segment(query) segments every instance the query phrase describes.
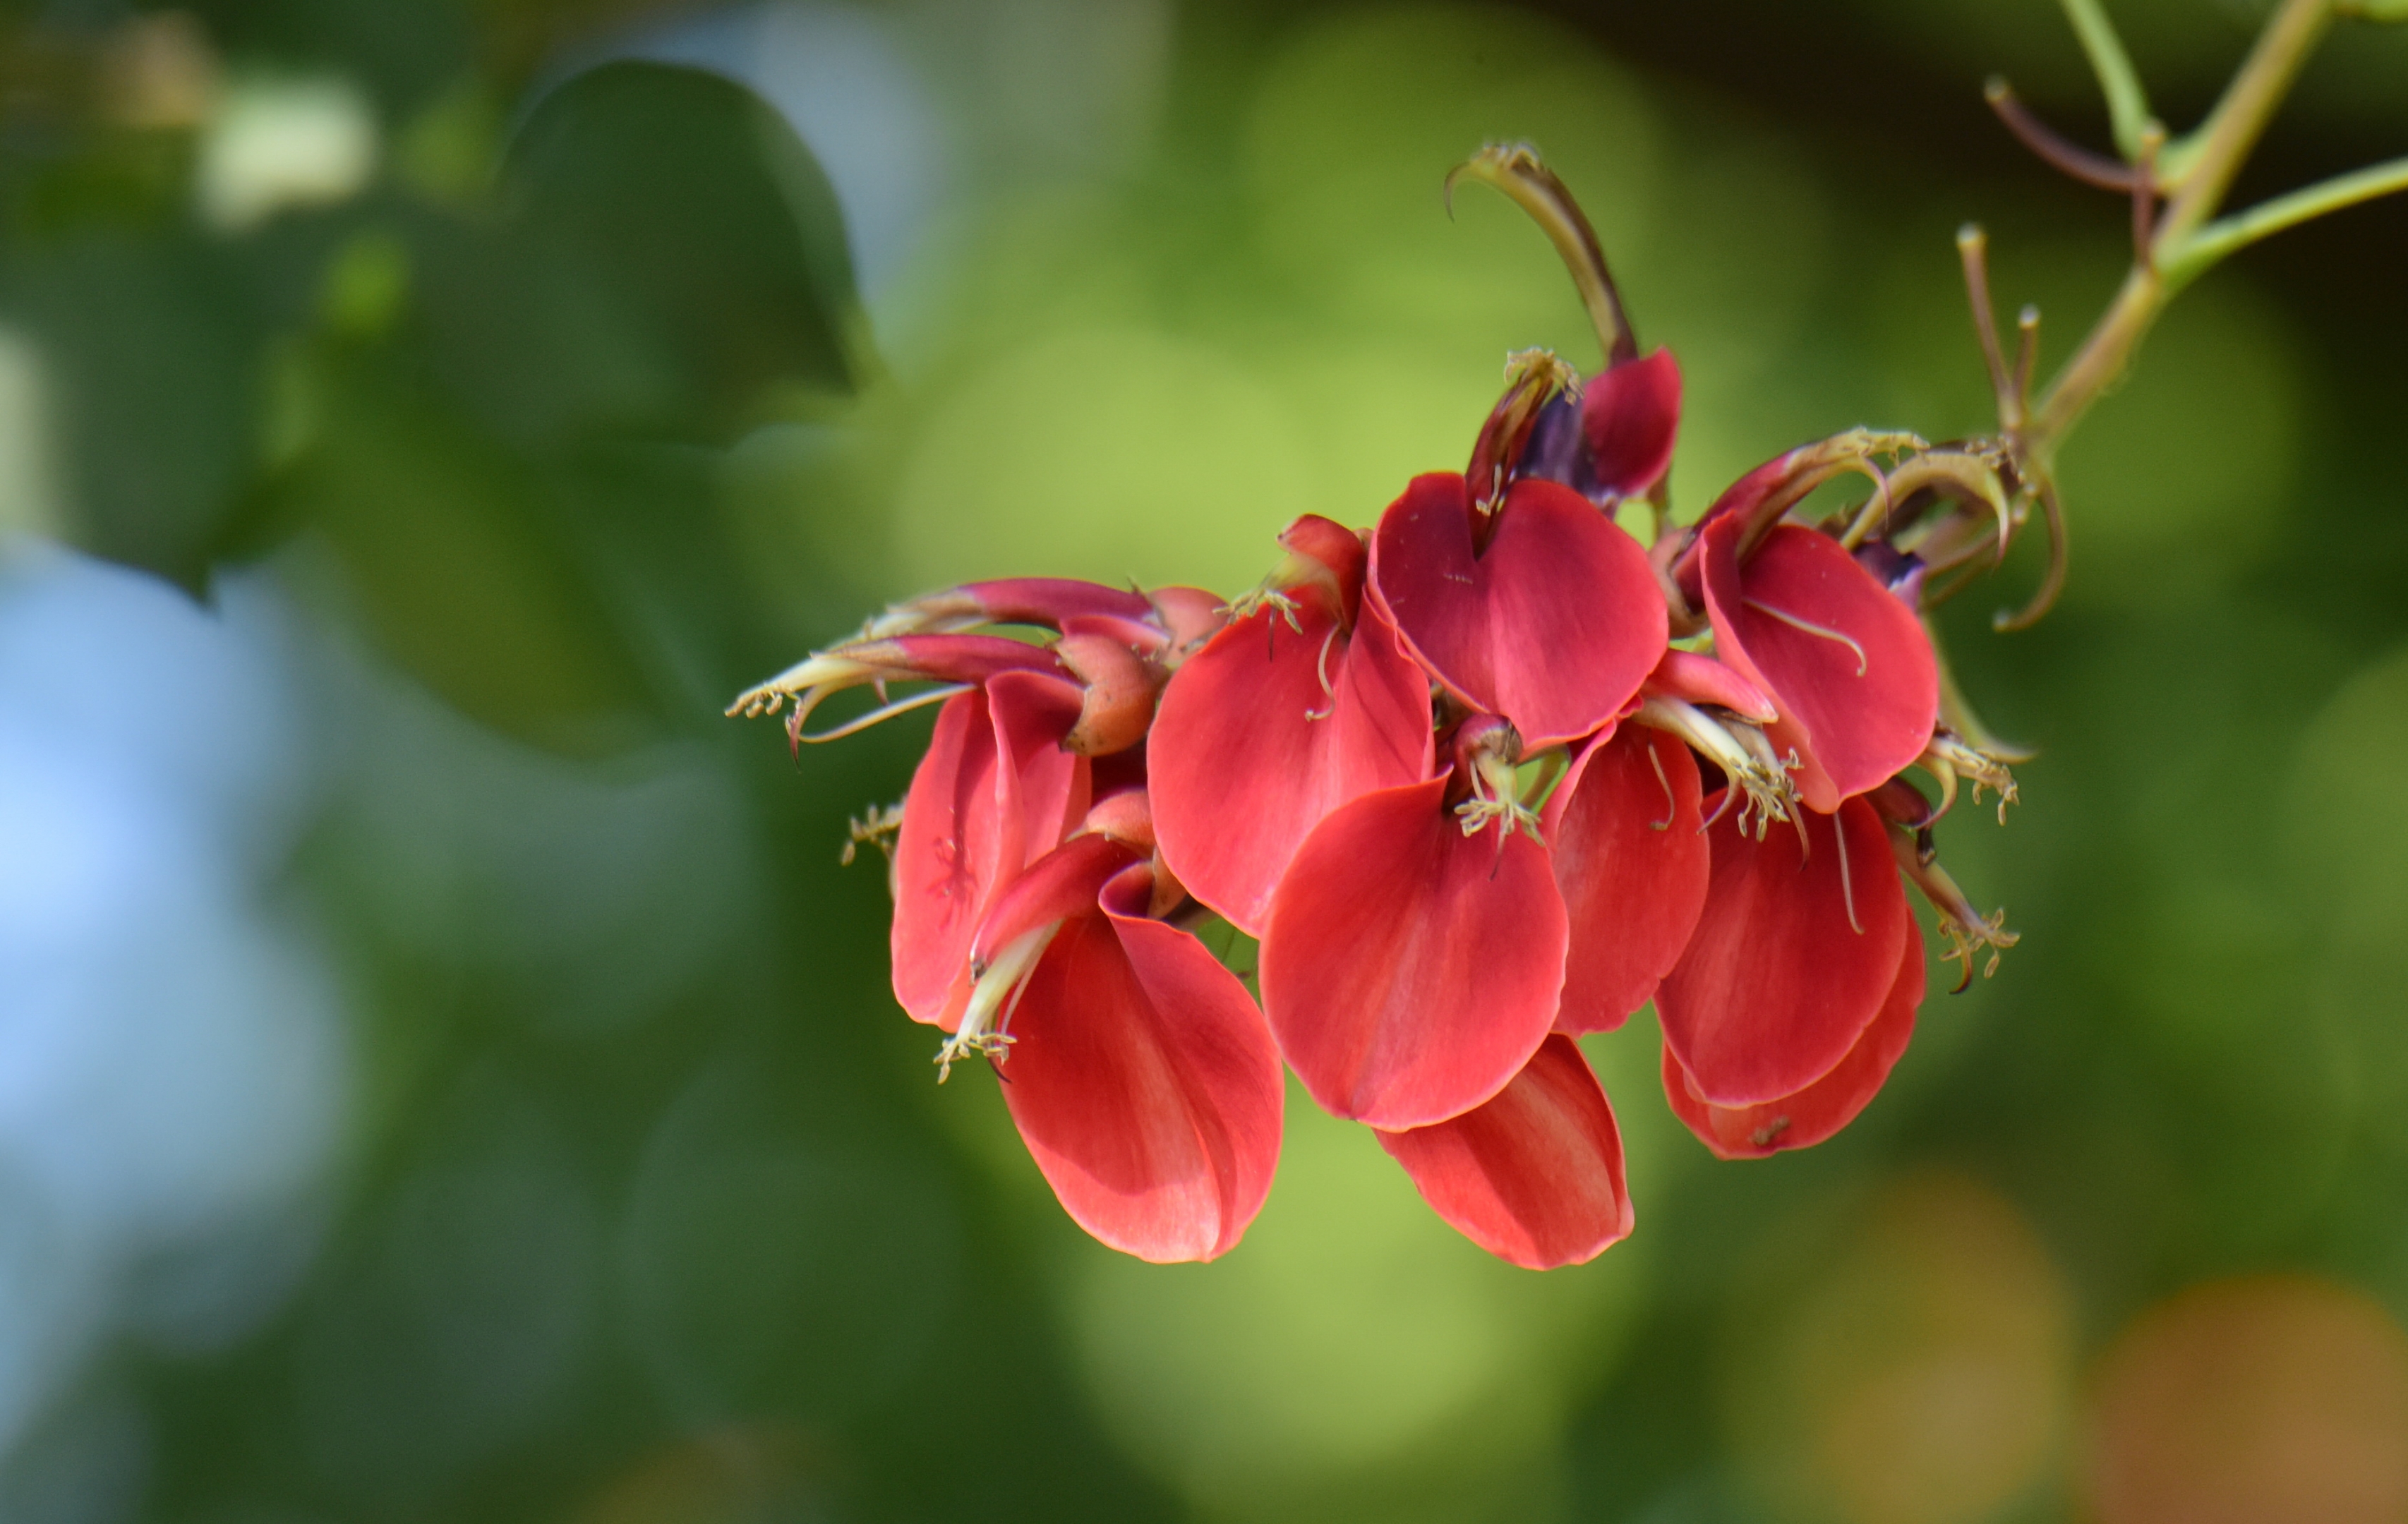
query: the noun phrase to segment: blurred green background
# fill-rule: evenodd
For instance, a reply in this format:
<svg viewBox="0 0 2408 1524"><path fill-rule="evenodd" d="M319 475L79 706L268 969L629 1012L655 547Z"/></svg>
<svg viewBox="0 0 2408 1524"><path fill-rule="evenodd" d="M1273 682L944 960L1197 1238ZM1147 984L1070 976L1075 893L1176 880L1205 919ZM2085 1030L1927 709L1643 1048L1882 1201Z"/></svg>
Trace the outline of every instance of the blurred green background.
<svg viewBox="0 0 2408 1524"><path fill-rule="evenodd" d="M887 996L881 874L837 864L847 815L901 794L926 717L789 760L775 727L721 719L727 698L895 597L968 577L1044 573L1245 588L1300 511L1368 523L1414 471L1459 467L1512 348L1598 359L1547 244L1498 197L1439 198L1444 170L1485 140L1529 138L1578 191L1604 235L1643 340L1677 349L1687 381L1676 509L1787 445L1859 423L1963 434L1989 421L1949 235L1983 219L2001 305L2040 302L2052 362L2111 292L2128 248L2124 207L2028 164L1980 104L1988 71L2094 142L2105 123L2063 18L2044 0L1751 0L1515 7L1118 0L683 6L632 0L218 0L178 11L55 0L0 10L0 1518L15 1522L738 1524L854 1519L2132 1521L2408 1519L2408 204L2363 207L2243 256L2187 292L2064 458L2075 560L2066 604L2034 633L1992 637L1986 616L2033 585L2036 548L1948 612L1959 670L1996 727L2043 748L2006 829L1968 807L1942 833L1956 876L2025 933L1995 980L1933 1002L1885 1094L1838 1141L1761 1164L1716 1164L1666 1113L1649 1019L1591 1045L1627 1130L1639 1232L1591 1266L1536 1276L1490 1261L1431 1217L1369 1135L1293 1101L1280 1183L1244 1245L1216 1265L1147 1268L1089 1243L1054 1206L982 1072L938 1090L930 1039ZM2242 186L2243 200L2408 148L2408 27L2341 27ZM2128 0L2114 7L2172 121L2203 109L2261 16L2247 0Z"/></svg>

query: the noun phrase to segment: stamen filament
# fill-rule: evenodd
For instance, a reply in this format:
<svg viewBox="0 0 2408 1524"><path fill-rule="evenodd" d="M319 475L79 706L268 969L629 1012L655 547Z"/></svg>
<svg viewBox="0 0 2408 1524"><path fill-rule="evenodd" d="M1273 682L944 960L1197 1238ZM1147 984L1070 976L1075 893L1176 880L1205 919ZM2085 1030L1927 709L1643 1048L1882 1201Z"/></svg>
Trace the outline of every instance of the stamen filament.
<svg viewBox="0 0 2408 1524"><path fill-rule="evenodd" d="M1934 910L1939 929L1950 946L1942 960L1962 963L1961 977L1952 992L1963 992L1974 976L1973 957L1980 948L1989 948L1989 956L1981 973L1985 978L1996 974L2001 951L2018 944L2019 934L2005 928L2003 908L1985 917L1976 912L1963 891L1934 858L1923 857L1913 833L1894 827L1889 833L1893 851L1900 866Z"/></svg>
<svg viewBox="0 0 2408 1524"><path fill-rule="evenodd" d="M1662 694L1646 694L1631 718L1641 724L1670 734L1701 752L1721 768L1731 785L1721 806L1700 827L1701 832L1711 827L1733 803L1733 793L1745 797L1739 828L1746 831L1752 811L1758 840L1772 821L1789 819L1797 803L1796 790L1787 777L1787 766L1774 756L1759 729L1734 719L1727 725L1696 706Z"/></svg>
<svg viewBox="0 0 2408 1524"><path fill-rule="evenodd" d="M829 690L814 690L806 703L799 704L789 722L790 737L798 743L818 744L850 736L896 716L968 691L975 684L947 684L884 705L828 731L809 734L802 730L802 722Z"/></svg>
<svg viewBox="0 0 2408 1524"><path fill-rule="evenodd" d="M1837 815L1831 817L1834 829L1843 901L1851 929L1856 934L1864 935L1864 931L1857 915L1853 895L1853 886L1844 823Z"/></svg>
<svg viewBox="0 0 2408 1524"><path fill-rule="evenodd" d="M1533 842L1544 847L1537 814L1521 802L1516 791L1513 762L1501 756L1481 756L1473 763L1472 796L1455 807L1464 836L1472 836L1494 820L1503 822L1498 844L1501 853L1504 839L1518 828L1527 833Z"/></svg>
<svg viewBox="0 0 2408 1524"><path fill-rule="evenodd" d="M1647 750L1651 764L1667 799L1668 814L1662 820L1650 822L1650 829L1658 832L1666 831L1677 816L1678 808L1677 798L1671 787L1652 738L1647 741Z"/></svg>
<svg viewBox="0 0 2408 1524"><path fill-rule="evenodd" d="M949 1077L952 1063L974 1053L993 1059L1003 1058L1013 1039L1003 1030L1017 1006L1019 990L1063 922L1055 921L1033 929L1006 945L975 976L971 993L955 1032L941 1044L936 1059L940 1085ZM999 1006L1003 1017L996 1019Z"/></svg>
<svg viewBox="0 0 2408 1524"><path fill-rule="evenodd" d="M1843 633L1813 623L1754 598L1742 599L1744 606L1765 614L1804 633L1846 645L1856 655L1858 664L1856 676L1862 677L1867 672L1867 657L1863 646Z"/></svg>
<svg viewBox="0 0 2408 1524"><path fill-rule="evenodd" d="M1326 634L1316 662L1316 674L1322 692L1330 703L1321 710L1307 709L1305 718L1310 721L1326 719L1334 713L1335 700L1334 689L1327 673L1327 660L1329 652L1340 632L1339 627L1334 623Z"/></svg>

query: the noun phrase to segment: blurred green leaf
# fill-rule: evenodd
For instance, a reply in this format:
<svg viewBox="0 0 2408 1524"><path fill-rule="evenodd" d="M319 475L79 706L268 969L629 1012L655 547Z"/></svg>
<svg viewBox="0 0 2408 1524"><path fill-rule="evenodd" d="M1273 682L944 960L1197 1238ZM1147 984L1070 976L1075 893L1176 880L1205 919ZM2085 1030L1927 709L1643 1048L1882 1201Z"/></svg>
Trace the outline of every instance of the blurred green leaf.
<svg viewBox="0 0 2408 1524"><path fill-rule="evenodd" d="M346 583L380 644L412 673L469 716L522 739L573 752L610 749L641 737L649 691L637 662L563 533L543 476L480 434L439 396L359 367L329 367L294 384L313 388L309 443L268 491L262 515L275 524L308 523L326 537L341 559Z"/></svg>
<svg viewBox="0 0 2408 1524"><path fill-rule="evenodd" d="M29 323L52 377L55 411L76 539L105 555L197 587L226 509L241 488L253 434L251 373L257 346L238 280L212 250L181 237L143 240L109 234L63 238L27 249L10 272L11 303Z"/></svg>
<svg viewBox="0 0 2408 1524"><path fill-rule="evenodd" d="M581 75L546 96L517 136L503 171L503 217L485 257L452 292L459 308L438 316L464 380L510 436L539 446L600 432L724 446L779 411L780 393L828 397L851 392L858 377L851 344L857 304L839 212L824 173L781 116L745 89L702 70L621 61Z"/></svg>

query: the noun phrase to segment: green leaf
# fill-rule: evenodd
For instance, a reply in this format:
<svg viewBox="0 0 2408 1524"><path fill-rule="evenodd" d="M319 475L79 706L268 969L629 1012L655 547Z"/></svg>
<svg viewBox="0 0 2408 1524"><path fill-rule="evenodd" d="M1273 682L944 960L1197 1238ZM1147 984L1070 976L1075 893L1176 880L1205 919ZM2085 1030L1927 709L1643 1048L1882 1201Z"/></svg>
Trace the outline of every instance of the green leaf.
<svg viewBox="0 0 2408 1524"><path fill-rule="evenodd" d="M778 410L781 397L849 394L856 381L857 300L838 209L824 173L780 115L744 88L703 70L623 61L582 74L544 97L511 145L501 178L503 217L491 247L467 250L448 337L470 363L460 373L507 433L523 442L548 445L599 434L724 445Z"/></svg>
<svg viewBox="0 0 2408 1524"><path fill-rule="evenodd" d="M656 722L650 679L603 593L589 579L555 483L486 437L435 392L362 364L321 362L296 383L314 389L312 437L253 506L265 538L305 522L334 550L346 599L386 652L465 714L522 740L575 754L607 752L647 738Z"/></svg>

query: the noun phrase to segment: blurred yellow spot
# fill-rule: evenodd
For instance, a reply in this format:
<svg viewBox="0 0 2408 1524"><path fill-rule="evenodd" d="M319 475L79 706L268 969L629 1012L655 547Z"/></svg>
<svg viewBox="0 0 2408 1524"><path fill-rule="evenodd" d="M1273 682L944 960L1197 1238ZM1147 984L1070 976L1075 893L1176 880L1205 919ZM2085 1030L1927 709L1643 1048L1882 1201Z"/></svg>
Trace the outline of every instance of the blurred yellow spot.
<svg viewBox="0 0 2408 1524"><path fill-rule="evenodd" d="M1225 592L1251 584L1276 556L1276 532L1301 512L1325 506L1307 499L1302 438L1275 395L1246 369L1211 347L1140 327L1063 332L1009 354L956 390L914 440L896 510L896 531L908 585L936 587L977 577L1047 573L1111 582L1188 583Z"/></svg>
<svg viewBox="0 0 2408 1524"><path fill-rule="evenodd" d="M373 177L378 152L378 124L366 92L348 78L330 75L252 78L236 83L223 93L201 142L195 181L203 219L222 231L242 233L287 208L340 203L362 192Z"/></svg>
<svg viewBox="0 0 2408 1524"><path fill-rule="evenodd" d="M1743 1316L1732 1346L1726 1389L1742 1457L1777 1517L1867 1524L1971 1524L1988 1517L2040 1478L2055 1449L2067 1404L2071 1342L2066 1289L2032 1226L2007 1202L1973 1180L1941 1174L1894 1182L1857 1208L1782 1232L1758 1254L1759 1278L1742 1282Z"/></svg>
<svg viewBox="0 0 2408 1524"><path fill-rule="evenodd" d="M2392 1524L2408 1516L2408 1337L2384 1308L2363 1293L2302 1275L2233 1279L2195 1287L2146 1312L2125 1331L2106 1359L2098 1382L2088 1479L2092 1505L2105 1524Z"/></svg>

